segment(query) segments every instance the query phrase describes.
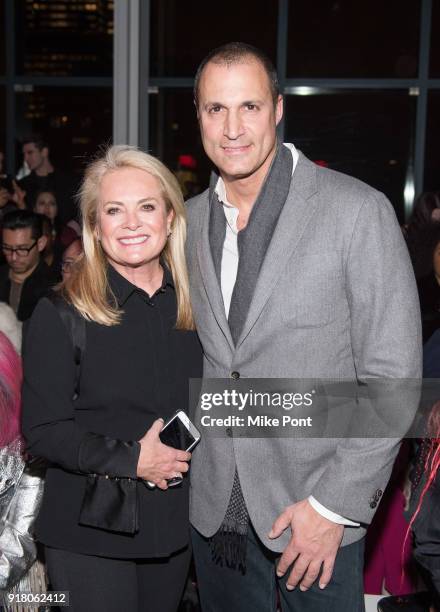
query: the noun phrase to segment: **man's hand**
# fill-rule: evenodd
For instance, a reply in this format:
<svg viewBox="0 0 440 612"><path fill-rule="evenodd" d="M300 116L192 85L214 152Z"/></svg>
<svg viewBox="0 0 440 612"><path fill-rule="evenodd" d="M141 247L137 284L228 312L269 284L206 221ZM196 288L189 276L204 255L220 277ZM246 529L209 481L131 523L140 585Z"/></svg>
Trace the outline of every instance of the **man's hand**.
<svg viewBox="0 0 440 612"><path fill-rule="evenodd" d="M317 578L323 564L323 570L318 585L322 589L326 587L332 576L335 560L343 535L344 527L327 519L314 510L307 500L303 500L286 508L273 524L269 537L276 538L280 536L284 530L290 527L292 536L277 565L277 575L280 577L284 575L290 566L294 563L286 584L287 590L293 590L300 582L300 589L304 591L308 590Z"/></svg>
<svg viewBox="0 0 440 612"><path fill-rule="evenodd" d="M163 444L158 436L165 422L161 419L157 419L139 442L141 446L137 469L137 476L154 484L163 490L168 489L167 480L176 477L181 477L183 473L189 470L188 462L191 458L191 453L173 448Z"/></svg>

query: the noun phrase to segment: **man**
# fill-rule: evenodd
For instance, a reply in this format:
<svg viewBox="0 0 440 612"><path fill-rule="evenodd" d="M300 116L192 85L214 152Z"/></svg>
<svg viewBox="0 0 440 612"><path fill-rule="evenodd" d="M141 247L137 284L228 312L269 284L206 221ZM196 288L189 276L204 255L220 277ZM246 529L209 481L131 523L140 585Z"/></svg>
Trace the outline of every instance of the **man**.
<svg viewBox="0 0 440 612"><path fill-rule="evenodd" d="M26 210L18 210L9 213L3 218L2 233L2 250L7 262L6 264L0 267L0 300L8 303L12 308L20 321L24 321L30 317L38 301L53 285L55 281L48 267L41 258L41 254L46 245L46 238L43 234L42 227L42 216Z"/></svg>
<svg viewBox="0 0 440 612"><path fill-rule="evenodd" d="M34 134L25 138L22 142L22 148L24 160L28 165L31 171L29 175L18 181L18 188L15 192L21 193L24 204L29 210L33 210L38 193L42 191L54 191L56 198L60 222L64 224L77 217L77 209L74 199L77 185L73 177L55 168L50 158L48 144L40 135Z"/></svg>
<svg viewBox="0 0 440 612"><path fill-rule="evenodd" d="M188 202L187 256L196 324L204 350L204 377L229 379L258 378L323 379L404 378L419 377L421 368L419 310L416 288L406 248L391 205L383 195L357 180L314 164L292 146L277 143L276 129L284 110L273 65L259 50L241 43L230 43L210 53L200 66L195 79L195 102L204 149L218 170L208 190ZM239 439L227 428L223 439L204 435L193 456L191 472L191 515L194 552L203 611L275 611L276 578L278 574L283 611L363 611L363 537L387 483L398 445L393 439Z"/></svg>

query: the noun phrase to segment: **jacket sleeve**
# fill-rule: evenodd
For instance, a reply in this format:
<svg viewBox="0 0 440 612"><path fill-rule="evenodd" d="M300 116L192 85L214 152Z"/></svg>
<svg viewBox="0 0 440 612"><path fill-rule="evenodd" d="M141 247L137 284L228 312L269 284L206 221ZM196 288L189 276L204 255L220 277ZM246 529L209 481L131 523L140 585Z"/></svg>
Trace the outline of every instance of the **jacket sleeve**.
<svg viewBox="0 0 440 612"><path fill-rule="evenodd" d="M27 442L27 450L32 456L41 457L67 470L88 473L105 474L111 476L136 478L140 444L135 441L123 441L81 429L75 419L75 408L73 399L75 383L75 369L72 340L55 307L48 299L41 299L25 329L23 350L24 378L22 400L22 430Z"/></svg>
<svg viewBox="0 0 440 612"><path fill-rule="evenodd" d="M370 523L389 478L402 434L401 422L405 421L409 426L417 408L418 398L417 385L411 386L407 380L420 379L422 370L420 308L414 276L407 249L391 205L383 195L373 190L360 208L347 249L345 260L345 273L346 293L350 311L351 344L357 379L380 387L379 381L387 381L391 393L380 398L379 410L383 410L382 416L391 423L388 437L359 437L361 428L357 427L357 437L347 437L341 441L334 456L311 493L320 503L338 514L360 523ZM365 420L366 431L370 424Z"/></svg>
<svg viewBox="0 0 440 612"><path fill-rule="evenodd" d="M36 557L36 547L32 531L34 521L38 513L43 491L43 480L40 475L27 468L23 473L18 483L5 520L5 526L0 536L0 591L6 591L13 587L26 573L30 568Z"/></svg>

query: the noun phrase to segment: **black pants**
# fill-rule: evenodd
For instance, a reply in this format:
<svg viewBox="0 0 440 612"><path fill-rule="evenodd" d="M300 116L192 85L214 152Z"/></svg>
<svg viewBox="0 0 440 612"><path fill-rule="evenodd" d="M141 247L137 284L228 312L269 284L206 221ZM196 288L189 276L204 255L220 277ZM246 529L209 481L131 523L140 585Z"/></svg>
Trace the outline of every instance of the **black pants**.
<svg viewBox="0 0 440 612"><path fill-rule="evenodd" d="M166 558L144 559L119 559L100 557L75 553L45 546L45 551L47 567L52 590L57 591L69 591L70 606L61 610L69 609L75 612L176 612L184 589L191 556L191 552L189 547Z"/></svg>
<svg viewBox="0 0 440 612"><path fill-rule="evenodd" d="M245 575L238 571L215 564L212 560L209 541L193 528L192 533L193 550L202 612L276 612L277 589L279 593L282 612L364 612L363 579L363 566L364 544L363 540L341 548L337 555L332 579L326 588L321 590L315 582L308 591L302 593L298 587L288 592L285 585L289 572L282 579L276 579L275 566L280 555L269 550L260 542L251 525L248 534Z"/></svg>

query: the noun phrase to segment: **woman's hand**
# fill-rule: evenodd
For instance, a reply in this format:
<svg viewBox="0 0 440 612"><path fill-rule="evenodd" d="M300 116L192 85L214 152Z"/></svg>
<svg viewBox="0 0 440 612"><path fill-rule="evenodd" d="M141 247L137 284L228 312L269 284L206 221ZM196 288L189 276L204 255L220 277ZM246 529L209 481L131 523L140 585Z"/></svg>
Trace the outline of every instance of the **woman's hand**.
<svg viewBox="0 0 440 612"><path fill-rule="evenodd" d="M164 423L163 419L157 419L139 442L141 446L137 469L137 475L138 477L153 483L162 490L166 490L168 487L166 480L171 478L180 477L189 470L188 462L191 458L191 453L173 448L163 444L160 440L159 435Z"/></svg>

